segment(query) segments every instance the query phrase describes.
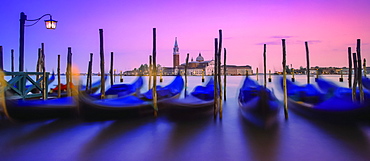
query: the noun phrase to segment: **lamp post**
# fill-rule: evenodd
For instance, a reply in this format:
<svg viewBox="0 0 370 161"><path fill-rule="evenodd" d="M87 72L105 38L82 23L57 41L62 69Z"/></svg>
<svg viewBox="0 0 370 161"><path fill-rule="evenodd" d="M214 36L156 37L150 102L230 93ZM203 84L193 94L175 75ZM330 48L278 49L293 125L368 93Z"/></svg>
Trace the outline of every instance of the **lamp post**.
<svg viewBox="0 0 370 161"><path fill-rule="evenodd" d="M50 18L49 20L45 20L45 24L47 29L55 29L57 21L53 20L52 21L52 17L50 14L46 14L37 19L32 20L28 20L27 17L24 13L25 12L21 12L20 17L20 33L19 44L20 42L19 49L19 72L23 72L24 66L24 31L25 27L33 26L34 25L45 16L49 16ZM25 25L26 20L27 21L34 21L34 23L30 25Z"/></svg>

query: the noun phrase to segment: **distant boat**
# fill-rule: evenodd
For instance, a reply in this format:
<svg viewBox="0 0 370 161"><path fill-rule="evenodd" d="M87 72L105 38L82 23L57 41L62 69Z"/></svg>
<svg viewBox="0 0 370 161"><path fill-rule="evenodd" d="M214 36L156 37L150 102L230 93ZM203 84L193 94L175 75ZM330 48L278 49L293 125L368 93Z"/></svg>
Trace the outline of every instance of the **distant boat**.
<svg viewBox="0 0 370 161"><path fill-rule="evenodd" d="M239 98L238 96L240 110L243 116L250 122L258 127L267 128L271 127L277 123L277 115L280 108L280 104L278 100L275 96L273 92L267 88L258 84L258 83L247 76L244 80L243 84L239 92Z"/></svg>

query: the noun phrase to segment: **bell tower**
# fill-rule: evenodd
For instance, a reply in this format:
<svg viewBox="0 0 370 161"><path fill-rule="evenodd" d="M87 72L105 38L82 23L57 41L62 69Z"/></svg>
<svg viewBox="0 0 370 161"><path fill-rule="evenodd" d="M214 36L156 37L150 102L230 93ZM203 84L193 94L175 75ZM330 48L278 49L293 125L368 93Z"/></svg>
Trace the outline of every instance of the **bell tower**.
<svg viewBox="0 0 370 161"><path fill-rule="evenodd" d="M177 37L175 37L175 42L173 50L173 68L177 67L178 65L179 67L179 49L177 41Z"/></svg>

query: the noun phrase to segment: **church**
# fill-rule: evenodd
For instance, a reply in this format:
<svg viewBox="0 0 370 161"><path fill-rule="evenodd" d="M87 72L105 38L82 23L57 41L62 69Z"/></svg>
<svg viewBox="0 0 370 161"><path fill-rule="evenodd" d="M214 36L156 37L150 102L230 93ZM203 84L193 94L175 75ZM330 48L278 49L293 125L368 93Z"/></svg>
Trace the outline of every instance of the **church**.
<svg viewBox="0 0 370 161"><path fill-rule="evenodd" d="M201 76L204 71L204 75L213 75L215 62L213 61L215 60L207 60L206 62L200 52L194 62L193 58L190 59L192 60L188 62L187 75ZM175 75L179 72L182 76L185 72L185 70L186 62L180 65L179 55L180 56L179 48L176 36L173 51L173 66L171 67L161 67L158 72L162 72L164 76L165 75ZM252 67L248 65L244 66L228 65L226 67L226 75L245 75L248 70L249 74L253 73L252 68ZM221 74L223 74L224 73L223 68L223 64L221 67Z"/></svg>

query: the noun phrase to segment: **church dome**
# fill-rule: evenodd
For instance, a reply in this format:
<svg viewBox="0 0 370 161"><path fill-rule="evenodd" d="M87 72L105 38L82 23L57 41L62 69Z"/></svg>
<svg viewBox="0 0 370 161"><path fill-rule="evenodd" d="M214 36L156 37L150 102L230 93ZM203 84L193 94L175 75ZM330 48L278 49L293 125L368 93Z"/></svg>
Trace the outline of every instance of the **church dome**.
<svg viewBox="0 0 370 161"><path fill-rule="evenodd" d="M196 61L201 62L205 61L204 60L204 59L201 55L201 53L199 53L199 55L196 59Z"/></svg>

